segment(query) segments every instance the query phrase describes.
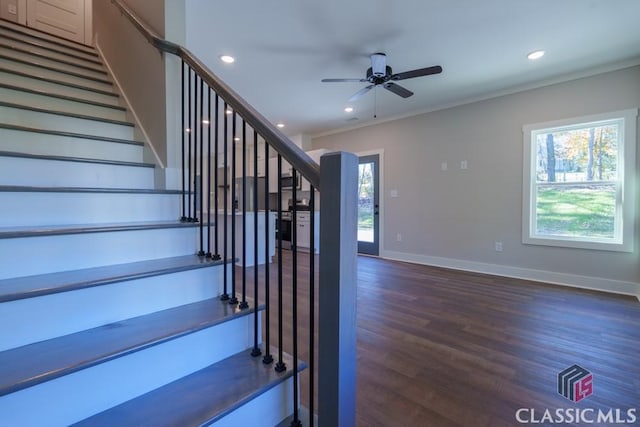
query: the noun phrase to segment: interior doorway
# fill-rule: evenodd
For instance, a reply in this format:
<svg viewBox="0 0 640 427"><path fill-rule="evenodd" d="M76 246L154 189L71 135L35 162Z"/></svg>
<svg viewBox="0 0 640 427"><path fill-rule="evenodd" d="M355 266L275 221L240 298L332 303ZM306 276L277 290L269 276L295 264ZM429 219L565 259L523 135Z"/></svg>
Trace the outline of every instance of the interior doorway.
<svg viewBox="0 0 640 427"><path fill-rule="evenodd" d="M379 205L380 167L379 154L373 154L359 157L358 198L358 252L364 254L379 256Z"/></svg>

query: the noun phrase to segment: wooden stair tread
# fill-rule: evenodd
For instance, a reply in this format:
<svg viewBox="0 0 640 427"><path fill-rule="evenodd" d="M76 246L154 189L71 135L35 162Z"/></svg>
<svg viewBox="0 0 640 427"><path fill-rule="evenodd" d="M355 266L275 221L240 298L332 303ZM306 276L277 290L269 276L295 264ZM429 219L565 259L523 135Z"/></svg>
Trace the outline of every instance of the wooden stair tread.
<svg viewBox="0 0 640 427"><path fill-rule="evenodd" d="M86 45L75 41L56 36L34 28L28 27L9 21L0 18L0 27L10 32L21 34L27 37L35 38L67 48L75 50L95 56L99 56L98 55L93 46Z"/></svg>
<svg viewBox="0 0 640 427"><path fill-rule="evenodd" d="M114 85L106 77L104 78L95 77L80 73L81 72L72 71L61 68L51 66L35 60L28 60L0 54L0 59L31 66L67 75L108 85Z"/></svg>
<svg viewBox="0 0 640 427"><path fill-rule="evenodd" d="M125 121L110 119L94 116L85 115L73 113L42 108L12 103L8 102L0 101L0 106L10 108L33 111L36 112L70 117L79 119L96 121L101 122L124 126L133 127L136 125L134 123Z"/></svg>
<svg viewBox="0 0 640 427"><path fill-rule="evenodd" d="M85 104L122 111L126 111L126 108L121 106L75 97L34 89L2 83L0 81L0 88L32 94L51 98L55 98L68 101Z"/></svg>
<svg viewBox="0 0 640 427"><path fill-rule="evenodd" d="M0 129L4 129L27 132L30 132L42 134L48 134L56 136L62 136L66 137L108 142L128 144L141 146L145 146L143 142L101 136L70 132L35 128L11 124L0 123Z"/></svg>
<svg viewBox="0 0 640 427"><path fill-rule="evenodd" d="M242 310L214 298L125 320L64 336L47 340L0 352L0 396L7 394L127 355L176 338L220 324L231 319L247 315L253 312L253 308Z"/></svg>
<svg viewBox="0 0 640 427"><path fill-rule="evenodd" d="M89 163L110 165L119 166L125 166L138 167L153 168L156 166L150 163L134 162L115 160L109 160L89 158L79 157L63 156L45 155L7 151L0 151L0 157L11 157L44 160L65 161L70 162Z"/></svg>
<svg viewBox="0 0 640 427"><path fill-rule="evenodd" d="M207 425L217 421L234 410L292 376L293 359L285 354L283 359L289 369L281 373L274 372L274 363L266 365L262 362L262 357L250 357L250 350L239 353L155 390L79 422L73 425L79 427L141 426L145 425L157 427L181 426L196 426ZM307 367L303 363L299 363L299 372Z"/></svg>
<svg viewBox="0 0 640 427"><path fill-rule="evenodd" d="M6 302L87 288L131 280L221 265L222 261L215 261L194 255L188 255L178 257L162 258L138 262L82 269L0 280L0 302Z"/></svg>
<svg viewBox="0 0 640 427"><path fill-rule="evenodd" d="M72 57L68 59L57 58L41 53L20 47L10 43L4 43L0 40L0 48L6 49L15 52L35 57L36 58L54 62L68 66L69 66L92 72L106 76L107 72L100 66L102 65L94 66L80 64Z"/></svg>
<svg viewBox="0 0 640 427"><path fill-rule="evenodd" d="M8 227L0 228L0 239L31 237L92 233L145 230L176 228L187 228L198 227L200 223L192 222L183 222L177 221L153 221L129 222L102 224L55 225L45 226L30 226Z"/></svg>
<svg viewBox="0 0 640 427"><path fill-rule="evenodd" d="M181 195L183 192L179 190L147 189L127 188L105 188L83 187L46 187L24 186L0 185L0 192L31 192L54 193L86 193L131 194L154 194L163 195L167 194L174 195Z"/></svg>
<svg viewBox="0 0 640 427"><path fill-rule="evenodd" d="M24 38L16 37L16 32L12 35L4 34L0 34L1 38L22 44L28 45L36 48L43 49L72 58L88 62L99 65L103 65L95 53L87 52L82 53L86 56L79 55L81 52L76 50L77 53L68 52L45 44L37 41L39 39L32 40ZM10 32L11 30L1 27L5 31ZM72 46L66 49L72 50ZM54 44L52 41L48 43ZM22 33L17 33L24 35Z"/></svg>
<svg viewBox="0 0 640 427"><path fill-rule="evenodd" d="M0 72L2 72L16 75L55 84L96 93L117 98L120 96L113 91L103 90L95 88L66 81L54 79L43 75L39 75L31 73L26 73L21 71L3 67L0 66Z"/></svg>

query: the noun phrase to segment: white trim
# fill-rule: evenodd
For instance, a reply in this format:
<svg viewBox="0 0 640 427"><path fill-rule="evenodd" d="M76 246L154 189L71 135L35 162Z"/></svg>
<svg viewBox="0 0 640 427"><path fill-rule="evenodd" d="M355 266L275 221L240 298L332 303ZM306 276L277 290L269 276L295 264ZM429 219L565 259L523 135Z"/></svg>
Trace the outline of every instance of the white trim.
<svg viewBox="0 0 640 427"><path fill-rule="evenodd" d="M145 129L142 125L140 120L122 88L111 67L99 45L99 35L96 33L95 42L95 47L104 64L108 71L109 75L115 83L119 93L122 97L127 108L132 115L137 128L141 131L146 146L148 146L151 150L155 159L156 163L160 168L165 169L166 165L162 161L152 143L152 141Z"/></svg>
<svg viewBox="0 0 640 427"><path fill-rule="evenodd" d="M525 125L522 127L523 135L523 154L522 242L526 244L611 251L630 252L634 251L635 232L634 228L635 216L635 149L637 141L636 132L638 108L624 110ZM621 210L617 212L615 237L608 239L598 239L587 237L564 237L552 235L546 236L535 233L536 186L534 169L537 155L535 143L531 135L538 131L551 132L571 128L582 128L590 125L618 121L623 124L620 128L621 135L617 169L621 177L620 184L622 192L619 197L619 202L624 201Z"/></svg>
<svg viewBox="0 0 640 427"><path fill-rule="evenodd" d="M380 254L385 251L384 240L384 218L386 206L384 202L385 193L384 180L384 149L373 149L375 150L370 150L354 153L356 156L361 157L371 155L379 155L379 197L378 201L379 203L378 226L379 227L378 240L379 249L378 253Z"/></svg>
<svg viewBox="0 0 640 427"><path fill-rule="evenodd" d="M90 46L92 45L93 28L92 15L92 0L85 0L84 11L84 44Z"/></svg>
<svg viewBox="0 0 640 427"><path fill-rule="evenodd" d="M611 293L635 296L640 302L640 283L593 277L525 268L454 259L391 251L384 251L380 256L386 259L440 267L500 276L527 280L577 288L601 291Z"/></svg>

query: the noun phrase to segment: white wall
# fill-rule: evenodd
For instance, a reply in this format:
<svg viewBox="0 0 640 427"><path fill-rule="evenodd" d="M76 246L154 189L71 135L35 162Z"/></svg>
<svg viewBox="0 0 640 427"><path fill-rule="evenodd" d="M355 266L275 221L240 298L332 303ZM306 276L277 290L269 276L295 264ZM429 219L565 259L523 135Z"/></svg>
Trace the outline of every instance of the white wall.
<svg viewBox="0 0 640 427"><path fill-rule="evenodd" d="M384 247L381 256L452 267L608 290L640 295L640 205L636 211L636 232L635 253L627 253L572 249L525 245L521 243L522 201L523 125L591 114L640 107L640 66L571 81L413 117L407 118L313 139L313 148L341 149L356 152L384 148L385 173L384 192ZM503 242L504 252L495 251L495 241ZM398 190L399 198L390 198L388 193L393 189ZM468 170L460 170L461 160L468 161ZM448 171L441 171L442 162L448 162ZM402 242L396 240L397 232L402 235Z"/></svg>

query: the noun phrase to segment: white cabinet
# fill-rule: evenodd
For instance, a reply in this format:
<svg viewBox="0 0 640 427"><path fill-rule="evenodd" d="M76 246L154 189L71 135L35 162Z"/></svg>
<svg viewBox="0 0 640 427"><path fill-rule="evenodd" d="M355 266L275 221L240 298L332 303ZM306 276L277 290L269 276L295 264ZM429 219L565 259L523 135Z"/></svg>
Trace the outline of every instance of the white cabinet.
<svg viewBox="0 0 640 427"><path fill-rule="evenodd" d="M296 231L297 247L302 250L310 250L311 244L311 215L314 215L315 226L313 236L315 248L315 253L319 253L319 212L297 212L296 221Z"/></svg>

